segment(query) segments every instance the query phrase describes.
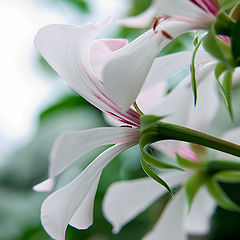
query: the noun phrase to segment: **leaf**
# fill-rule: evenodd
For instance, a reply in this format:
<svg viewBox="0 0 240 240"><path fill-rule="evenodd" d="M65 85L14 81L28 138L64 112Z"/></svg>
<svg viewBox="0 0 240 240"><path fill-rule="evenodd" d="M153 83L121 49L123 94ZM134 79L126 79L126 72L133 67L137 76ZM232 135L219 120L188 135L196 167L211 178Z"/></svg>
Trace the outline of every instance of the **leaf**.
<svg viewBox="0 0 240 240"><path fill-rule="evenodd" d="M224 11L233 7L235 7L233 6L239 2L239 0L222 0L221 4L220 11Z"/></svg>
<svg viewBox="0 0 240 240"><path fill-rule="evenodd" d="M237 66L240 66L240 17L235 24L232 31L232 53L235 60Z"/></svg>
<svg viewBox="0 0 240 240"><path fill-rule="evenodd" d="M216 33L214 27L214 25L213 24L210 30L203 40L203 46L205 49L207 51L213 56L217 59L219 60L225 65L230 68L233 68L231 53L231 51L230 47L218 38L216 37Z"/></svg>
<svg viewBox="0 0 240 240"><path fill-rule="evenodd" d="M146 174L160 184L166 188L171 195L172 197L173 195L173 193L171 189L167 183L151 170L147 164L146 165L145 160L143 156L141 154L141 163L142 167Z"/></svg>
<svg viewBox="0 0 240 240"><path fill-rule="evenodd" d="M240 182L240 171L234 170L229 170L227 171L222 171L215 174L214 177L217 180L223 182L232 183L236 183Z"/></svg>
<svg viewBox="0 0 240 240"><path fill-rule="evenodd" d="M227 70L226 71L227 67L225 65L220 62L216 65L215 70L215 74L217 81L219 87L223 96L228 110L231 118L233 121L233 115L231 98L232 82L232 72L231 70ZM220 77L224 72L226 69L225 75L224 73L224 78L223 83L221 83L220 78Z"/></svg>
<svg viewBox="0 0 240 240"><path fill-rule="evenodd" d="M201 187L207 180L205 174L202 172L199 171L197 172L189 178L185 185L185 193L187 200L189 209L190 211L192 203L194 199L194 198Z"/></svg>
<svg viewBox="0 0 240 240"><path fill-rule="evenodd" d="M207 187L210 194L216 201L220 207L221 206L223 208L228 210L240 212L240 206L239 206L232 201L226 194L215 180L213 176L207 183Z"/></svg>
<svg viewBox="0 0 240 240"><path fill-rule="evenodd" d="M215 26L215 30L217 34L222 35L229 36L230 38L232 30L235 24L235 22L227 15L223 12L221 12L217 15L216 20L214 26Z"/></svg>
<svg viewBox="0 0 240 240"><path fill-rule="evenodd" d="M140 129L141 133L142 133L151 128L155 123L164 118L164 116L147 115L142 115L140 119L141 123L141 125Z"/></svg>
<svg viewBox="0 0 240 240"><path fill-rule="evenodd" d="M195 69L195 60L196 54L202 42L204 37L196 44L196 46L193 52L191 66L191 76L192 88L194 96L194 104L196 107L197 99L197 86L196 82Z"/></svg>
<svg viewBox="0 0 240 240"><path fill-rule="evenodd" d="M219 160L214 160L206 161L205 164L206 170L208 174L212 176L213 175L219 172L226 171L236 171L236 170L240 171L240 163L239 161L221 160L217 159Z"/></svg>
<svg viewBox="0 0 240 240"><path fill-rule="evenodd" d="M196 169L200 167L201 165L201 163L199 162L195 162L191 160L184 158L178 155L177 156L177 161L180 166L184 168L191 169Z"/></svg>
<svg viewBox="0 0 240 240"><path fill-rule="evenodd" d="M155 135L151 134L147 134L147 135L142 136L139 143L140 145L142 157L143 157L145 162L151 166L154 167L161 169L175 169L182 170L182 168L175 163L167 162L157 158L153 156L149 153L148 154L147 149L149 145L152 141L155 142L156 140Z"/></svg>
<svg viewBox="0 0 240 240"><path fill-rule="evenodd" d="M226 71L224 76L223 85L222 84L224 92L225 100L227 107L228 110L231 118L232 120L234 119L232 107L232 99L231 95L232 91L232 76L233 74L231 70L227 70L229 71Z"/></svg>

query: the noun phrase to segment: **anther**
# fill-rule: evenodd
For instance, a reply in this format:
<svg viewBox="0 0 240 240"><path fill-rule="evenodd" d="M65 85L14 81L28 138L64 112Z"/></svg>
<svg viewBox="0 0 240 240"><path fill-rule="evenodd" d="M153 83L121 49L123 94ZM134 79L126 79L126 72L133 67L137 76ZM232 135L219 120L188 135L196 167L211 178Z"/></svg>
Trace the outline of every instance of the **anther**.
<svg viewBox="0 0 240 240"><path fill-rule="evenodd" d="M161 30L161 32L163 35L164 36L167 38L172 40L173 38L170 34L163 30Z"/></svg>

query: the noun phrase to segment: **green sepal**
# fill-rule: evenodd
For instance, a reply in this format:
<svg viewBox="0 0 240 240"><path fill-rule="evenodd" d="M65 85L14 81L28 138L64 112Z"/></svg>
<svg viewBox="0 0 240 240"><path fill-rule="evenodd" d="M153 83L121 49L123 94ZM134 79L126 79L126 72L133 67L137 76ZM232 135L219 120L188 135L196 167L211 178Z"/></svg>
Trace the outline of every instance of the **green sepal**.
<svg viewBox="0 0 240 240"><path fill-rule="evenodd" d="M153 156L149 153L148 154L147 149L150 144L150 143L155 142L159 139L156 135L152 134L144 134L146 135L142 136L139 143L141 150L142 157L143 157L145 162L149 165L156 168L163 169L174 169L183 170L182 168L175 163L173 162L168 161L164 161Z"/></svg>
<svg viewBox="0 0 240 240"><path fill-rule="evenodd" d="M198 39L199 39L198 35L194 37L196 38L193 39L193 44L195 47L198 43Z"/></svg>
<svg viewBox="0 0 240 240"><path fill-rule="evenodd" d="M140 132L142 133L146 131L152 127L155 123L164 118L164 116L147 115L146 115L142 115L140 118L141 123Z"/></svg>
<svg viewBox="0 0 240 240"><path fill-rule="evenodd" d="M234 26L235 22L227 15L223 12L221 12L217 15L216 20L216 21L214 25L216 33L216 34L228 36L231 36L232 30Z"/></svg>
<svg viewBox="0 0 240 240"><path fill-rule="evenodd" d="M228 210L240 212L240 206L239 206L230 199L222 189L217 182L216 182L214 177L212 177L212 178L208 180L207 185L206 183L208 191L213 198L215 199L219 206L220 206L223 208Z"/></svg>
<svg viewBox="0 0 240 240"><path fill-rule="evenodd" d="M202 186L206 183L207 180L205 174L203 172L199 171L196 172L196 173L189 178L185 185L185 193L188 204L189 210L190 211L192 203L194 199L194 198L201 187Z"/></svg>
<svg viewBox="0 0 240 240"><path fill-rule="evenodd" d="M196 54L203 40L203 37L201 40L197 42L196 46L193 52L191 66L191 79L192 87L194 98L194 104L196 107L197 99L197 86L196 82L195 65L195 60Z"/></svg>
<svg viewBox="0 0 240 240"><path fill-rule="evenodd" d="M140 159L142 167L145 173L154 180L166 188L171 195L172 196L174 196L172 191L168 184L165 181L152 171L146 163L144 158L142 154L140 158Z"/></svg>
<svg viewBox="0 0 240 240"><path fill-rule="evenodd" d="M234 119L232 107L232 80L233 72L231 70L227 70L224 75L223 84L222 84L224 91L225 100L228 111L233 122Z"/></svg>
<svg viewBox="0 0 240 240"><path fill-rule="evenodd" d="M230 9L236 5L238 2L239 4L239 0L222 0L221 3L220 11L224 11L228 9Z"/></svg>
<svg viewBox="0 0 240 240"><path fill-rule="evenodd" d="M234 25L232 32L232 54L235 60L236 66L240 66L240 17Z"/></svg>
<svg viewBox="0 0 240 240"><path fill-rule="evenodd" d="M177 156L177 163L182 167L188 169L197 169L201 167L203 165L199 162L195 162L188 159L182 157L178 155Z"/></svg>
<svg viewBox="0 0 240 240"><path fill-rule="evenodd" d="M217 38L215 30L214 23L207 35L203 38L203 46L205 49L207 51L213 56L220 61L229 68L232 69L233 67L232 61L233 63L232 55L230 47L218 38Z"/></svg>
<svg viewBox="0 0 240 240"><path fill-rule="evenodd" d="M240 181L240 171L232 170L225 170L227 171L222 171L215 174L214 177L217 181L229 183L239 183Z"/></svg>

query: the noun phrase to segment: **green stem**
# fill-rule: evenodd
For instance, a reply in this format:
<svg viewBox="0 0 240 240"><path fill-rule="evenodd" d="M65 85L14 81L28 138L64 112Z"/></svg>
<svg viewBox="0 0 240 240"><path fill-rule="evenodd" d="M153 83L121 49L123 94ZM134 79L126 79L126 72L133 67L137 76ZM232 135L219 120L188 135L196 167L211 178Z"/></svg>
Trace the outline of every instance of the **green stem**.
<svg viewBox="0 0 240 240"><path fill-rule="evenodd" d="M151 143L162 140L178 140L182 141L196 144L211 148L223 152L228 153L232 155L240 157L240 146L213 136L199 132L195 130L180 126L173 124L161 122L157 122L153 127L149 129L148 134L152 135L152 141Z"/></svg>

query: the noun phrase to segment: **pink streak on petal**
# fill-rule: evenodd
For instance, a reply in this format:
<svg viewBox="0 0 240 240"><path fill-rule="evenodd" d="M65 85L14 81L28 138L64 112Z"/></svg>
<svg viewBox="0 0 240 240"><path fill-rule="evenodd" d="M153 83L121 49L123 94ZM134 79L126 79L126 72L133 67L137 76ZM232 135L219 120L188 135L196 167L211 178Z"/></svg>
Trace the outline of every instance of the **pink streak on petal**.
<svg viewBox="0 0 240 240"><path fill-rule="evenodd" d="M133 123L128 121L113 113L109 111L105 111L112 116L113 116L119 120L119 121L131 126L138 127L139 129L140 125Z"/></svg>

